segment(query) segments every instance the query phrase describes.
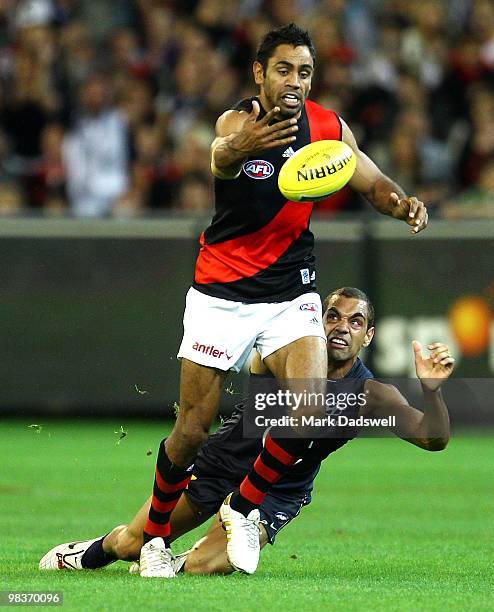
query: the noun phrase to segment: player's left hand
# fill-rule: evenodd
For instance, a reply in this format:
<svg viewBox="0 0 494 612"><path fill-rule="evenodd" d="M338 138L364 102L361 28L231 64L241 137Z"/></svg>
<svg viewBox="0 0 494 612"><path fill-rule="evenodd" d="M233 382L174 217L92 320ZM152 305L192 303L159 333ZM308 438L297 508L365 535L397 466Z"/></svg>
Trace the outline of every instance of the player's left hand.
<svg viewBox="0 0 494 612"><path fill-rule="evenodd" d="M454 358L450 356L448 346L442 343L433 343L428 345L429 357L424 357L421 344L414 340L412 343L415 359L415 364L417 376L424 387L431 391L436 391L449 376L452 372L454 367Z"/></svg>
<svg viewBox="0 0 494 612"><path fill-rule="evenodd" d="M390 195L390 202L395 211L394 216L405 221L409 225L412 227L411 233L416 234L426 228L428 223L428 214L424 203L413 196L410 197L400 198L396 192L392 192Z"/></svg>

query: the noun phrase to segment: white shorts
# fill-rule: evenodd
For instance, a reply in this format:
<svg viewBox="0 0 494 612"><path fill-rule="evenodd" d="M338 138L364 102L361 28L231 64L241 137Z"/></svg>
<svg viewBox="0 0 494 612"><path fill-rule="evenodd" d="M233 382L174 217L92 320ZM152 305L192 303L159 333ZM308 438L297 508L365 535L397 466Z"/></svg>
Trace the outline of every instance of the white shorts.
<svg viewBox="0 0 494 612"><path fill-rule="evenodd" d="M183 323L184 327L184 334L177 357L188 359L196 363L226 371L231 370L239 372L255 346L263 359L278 349L302 337L315 336L326 339L322 322L322 307L319 295L313 292L304 294L291 301L276 303L245 303L212 297L190 288L187 294Z"/></svg>

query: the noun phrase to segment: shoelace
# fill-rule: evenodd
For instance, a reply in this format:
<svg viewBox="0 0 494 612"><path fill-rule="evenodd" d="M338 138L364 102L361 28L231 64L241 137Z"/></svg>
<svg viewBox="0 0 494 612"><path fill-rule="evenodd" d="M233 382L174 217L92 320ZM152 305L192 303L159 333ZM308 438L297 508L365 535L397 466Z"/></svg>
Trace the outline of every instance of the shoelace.
<svg viewBox="0 0 494 612"><path fill-rule="evenodd" d="M151 546L149 552L151 553L147 556L146 561L148 562L148 566L153 569L160 567L164 564L169 565L170 563L166 551L160 548L155 548L157 547Z"/></svg>
<svg viewBox="0 0 494 612"><path fill-rule="evenodd" d="M259 535L260 531L258 519L250 519L246 518L247 532L247 543L249 548L256 549L259 547Z"/></svg>

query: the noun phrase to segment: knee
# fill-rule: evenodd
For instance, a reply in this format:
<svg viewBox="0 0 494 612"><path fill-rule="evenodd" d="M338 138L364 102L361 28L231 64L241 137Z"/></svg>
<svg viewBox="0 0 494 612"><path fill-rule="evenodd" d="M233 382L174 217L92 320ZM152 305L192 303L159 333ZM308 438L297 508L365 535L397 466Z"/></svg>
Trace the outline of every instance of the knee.
<svg viewBox="0 0 494 612"><path fill-rule="evenodd" d="M195 449L199 449L202 444L207 440L209 433L209 428L204 424L194 420L185 421L182 431L183 436L185 437L189 446Z"/></svg>
<svg viewBox="0 0 494 612"><path fill-rule="evenodd" d="M194 407L188 406L185 408L181 408L174 428L171 434L166 441L166 452L170 461L178 465L185 465L193 459L204 442L208 439L210 422L201 412L200 407Z"/></svg>
<svg viewBox="0 0 494 612"><path fill-rule="evenodd" d="M138 535L129 531L128 527L124 527L117 535L113 548L117 558L121 560L130 561L138 559L140 555L140 551L143 543L142 533Z"/></svg>

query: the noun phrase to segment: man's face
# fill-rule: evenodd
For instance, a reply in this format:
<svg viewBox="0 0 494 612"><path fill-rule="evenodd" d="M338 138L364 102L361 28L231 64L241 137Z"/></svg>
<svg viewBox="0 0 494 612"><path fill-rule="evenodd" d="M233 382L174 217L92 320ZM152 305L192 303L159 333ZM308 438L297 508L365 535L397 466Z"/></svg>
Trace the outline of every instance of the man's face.
<svg viewBox="0 0 494 612"><path fill-rule="evenodd" d="M106 100L106 92L105 83L103 79L99 77L92 77L83 87L81 95L81 100L85 110L91 114L98 114L104 107Z"/></svg>
<svg viewBox="0 0 494 612"><path fill-rule="evenodd" d="M333 361L344 361L355 358L362 348L369 345L374 334L374 327L367 329L368 323L368 311L366 302L355 298L349 298L334 294L330 299L323 320L327 341L328 360Z"/></svg>
<svg viewBox="0 0 494 612"><path fill-rule="evenodd" d="M280 116L284 118L299 116L303 105L310 92L312 76L314 69L314 62L307 46L294 46L286 44L280 44L275 50L273 55L269 58L266 71L263 70L262 65L258 62L254 62L253 70L256 84L260 86L260 100L267 112L276 105L280 108Z"/></svg>

